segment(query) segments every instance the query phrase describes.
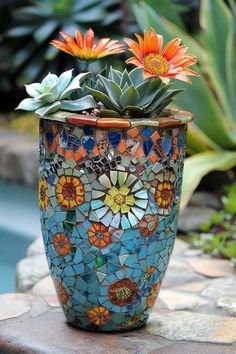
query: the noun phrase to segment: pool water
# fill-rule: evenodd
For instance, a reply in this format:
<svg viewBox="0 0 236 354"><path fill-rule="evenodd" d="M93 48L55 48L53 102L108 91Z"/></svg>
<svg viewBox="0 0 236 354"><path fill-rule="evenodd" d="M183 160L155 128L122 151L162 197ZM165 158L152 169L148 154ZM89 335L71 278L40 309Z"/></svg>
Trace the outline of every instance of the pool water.
<svg viewBox="0 0 236 354"><path fill-rule="evenodd" d="M37 190L6 182L0 181L0 293L3 293L15 291L15 271L16 263L21 259L25 257L27 248L40 233L40 228L37 195Z"/></svg>

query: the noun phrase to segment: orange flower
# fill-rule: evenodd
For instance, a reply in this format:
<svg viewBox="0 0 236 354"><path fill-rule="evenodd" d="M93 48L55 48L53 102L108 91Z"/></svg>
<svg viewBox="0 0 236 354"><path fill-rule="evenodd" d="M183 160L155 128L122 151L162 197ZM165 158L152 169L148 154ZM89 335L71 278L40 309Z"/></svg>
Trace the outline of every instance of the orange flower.
<svg viewBox="0 0 236 354"><path fill-rule="evenodd" d="M154 304L156 300L160 290L160 283L157 283L153 285L150 292L150 295L148 295L146 300L147 308L151 308Z"/></svg>
<svg viewBox="0 0 236 354"><path fill-rule="evenodd" d="M159 77L163 82L167 84L171 78L179 79L188 83L192 83L191 82L187 75L194 76L200 76L196 72L188 68L189 67L196 63L196 58L192 55L185 55L189 47L180 45L182 39L176 38L171 41L162 49L163 37L157 34L153 28L148 32L144 30L144 37L137 34L138 43L131 39L126 38L125 41L129 46L129 50L135 55L126 61L144 69L144 74L145 78L152 77Z"/></svg>
<svg viewBox="0 0 236 354"><path fill-rule="evenodd" d="M94 34L93 29L89 28L84 36L81 31L75 29L75 39L63 32L60 33L64 40L64 42L59 40L54 40L50 43L57 48L83 61L90 61L99 59L109 55L116 54L124 52L124 48L123 44L116 40L112 40L109 38L100 38L96 44L94 44Z"/></svg>
<svg viewBox="0 0 236 354"><path fill-rule="evenodd" d="M111 235L107 227L99 223L94 222L91 226L88 231L88 234L89 242L93 245L99 248L101 248L105 247L110 244L111 240Z"/></svg>
<svg viewBox="0 0 236 354"><path fill-rule="evenodd" d="M111 319L111 316L108 309L107 308L102 306L97 306L99 307L92 308L88 313L88 317L91 322L99 326L104 324Z"/></svg>
<svg viewBox="0 0 236 354"><path fill-rule="evenodd" d="M129 280L131 279L124 278L124 279L119 280L112 284L109 288L109 300L114 304L119 305L117 306L122 306L130 304L133 301L137 294L138 290L137 284L133 281Z"/></svg>
<svg viewBox="0 0 236 354"><path fill-rule="evenodd" d="M77 206L82 204L84 200L84 188L79 178L71 176L67 176L63 175L61 177L60 175L58 182L56 186L56 196L58 203L60 203L65 209L69 209L77 207Z"/></svg>
<svg viewBox="0 0 236 354"><path fill-rule="evenodd" d="M62 233L57 233L53 238L53 244L57 253L61 256L66 256L70 251L70 244L68 238Z"/></svg>
<svg viewBox="0 0 236 354"><path fill-rule="evenodd" d="M48 187L46 178L40 178L39 183L39 205L41 209L46 209L48 205L49 201L48 194Z"/></svg>
<svg viewBox="0 0 236 354"><path fill-rule="evenodd" d="M142 236L147 237L152 236L156 230L159 224L159 221L158 216L149 214L143 216L139 223L139 228Z"/></svg>
<svg viewBox="0 0 236 354"><path fill-rule="evenodd" d="M174 187L172 183L168 180L164 180L164 181L157 184L155 192L155 198L158 205L160 207L164 209L168 209L171 205L174 199Z"/></svg>
<svg viewBox="0 0 236 354"><path fill-rule="evenodd" d="M59 300L61 304L65 305L67 303L68 299L68 295L64 287L59 280L55 279L54 282L55 287L58 297Z"/></svg>

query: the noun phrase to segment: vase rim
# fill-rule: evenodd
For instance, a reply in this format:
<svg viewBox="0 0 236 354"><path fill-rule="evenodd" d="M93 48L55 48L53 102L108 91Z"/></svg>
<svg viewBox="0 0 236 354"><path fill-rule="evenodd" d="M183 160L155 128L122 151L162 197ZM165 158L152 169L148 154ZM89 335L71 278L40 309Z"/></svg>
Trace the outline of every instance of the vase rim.
<svg viewBox="0 0 236 354"><path fill-rule="evenodd" d="M39 117L42 119L50 120L58 122L71 124L76 125L87 125L96 126L102 128L129 128L141 126L150 126L163 128L168 127L175 127L181 125L187 124L192 121L193 115L191 112L174 109L168 109L165 116L154 118L123 118L107 117L101 118L96 116L88 115L84 115L74 114L70 112L57 112L44 117Z"/></svg>

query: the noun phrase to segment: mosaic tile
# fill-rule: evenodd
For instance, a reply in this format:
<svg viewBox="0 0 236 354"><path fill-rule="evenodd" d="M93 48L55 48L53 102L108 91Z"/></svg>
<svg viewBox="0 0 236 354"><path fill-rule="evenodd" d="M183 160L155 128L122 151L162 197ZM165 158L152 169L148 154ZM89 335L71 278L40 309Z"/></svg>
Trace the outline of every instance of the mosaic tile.
<svg viewBox="0 0 236 354"><path fill-rule="evenodd" d="M101 331L122 330L140 326L146 321L158 295L159 289L168 264L175 237L183 166L186 129L185 125L170 127L164 120L161 128L151 120L144 123L139 120L109 120L110 129L107 118L81 117L72 116L67 119L67 123L45 120L41 120L39 190L42 230L48 263L50 267L58 297L68 322L83 328Z"/></svg>

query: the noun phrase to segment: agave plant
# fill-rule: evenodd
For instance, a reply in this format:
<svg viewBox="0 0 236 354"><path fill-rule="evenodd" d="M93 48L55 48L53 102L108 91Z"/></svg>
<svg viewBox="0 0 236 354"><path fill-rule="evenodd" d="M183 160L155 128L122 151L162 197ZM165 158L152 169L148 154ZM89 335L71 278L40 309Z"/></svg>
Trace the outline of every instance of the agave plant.
<svg viewBox="0 0 236 354"><path fill-rule="evenodd" d="M229 0L230 8L222 0L202 0L200 10L200 32L196 40L173 23L163 18L149 6L142 2L139 7L134 6L134 12L140 28L153 26L158 28L167 40L174 35L182 38L184 43L196 54L199 60L199 71L201 76L189 89L183 97L178 96L175 101L177 105L193 112L195 117L194 122L190 124L187 145L189 153L193 155L186 159L184 172L183 187L183 196L182 200L183 206L187 203L191 195L203 176L214 170L227 170L236 166L236 79L235 75L236 61L236 6L234 0Z"/></svg>
<svg viewBox="0 0 236 354"><path fill-rule="evenodd" d="M144 80L143 75L143 70L140 68L136 68L129 72L125 69L123 72L110 67L107 79L104 75L98 75L97 88L87 87L93 97L103 104L104 108L100 112L100 116L120 117L124 116L137 117L143 117L151 115L158 116L163 110L172 100L174 96L183 90L171 90L169 85L163 85L159 78L151 78Z"/></svg>
<svg viewBox="0 0 236 354"><path fill-rule="evenodd" d="M88 77L89 73L82 73L73 78L72 75L73 70L69 70L58 76L50 73L43 79L42 83L34 83L24 86L26 87L26 91L31 98L27 98L22 101L16 109L20 109L28 111L35 111L35 113L41 116L55 112L59 110L80 111L95 107L96 107L96 103L91 95L85 95L84 97L81 88L81 82ZM69 99L73 92L75 92L83 95L82 96L74 100Z"/></svg>

